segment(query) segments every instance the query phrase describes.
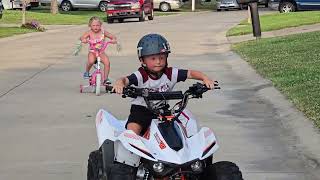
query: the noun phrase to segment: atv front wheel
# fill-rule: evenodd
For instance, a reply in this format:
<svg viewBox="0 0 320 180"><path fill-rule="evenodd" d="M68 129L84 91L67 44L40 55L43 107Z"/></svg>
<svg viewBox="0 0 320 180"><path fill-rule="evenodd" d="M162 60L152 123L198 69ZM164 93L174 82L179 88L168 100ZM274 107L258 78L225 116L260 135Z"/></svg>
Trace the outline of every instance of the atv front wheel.
<svg viewBox="0 0 320 180"><path fill-rule="evenodd" d="M220 161L222 162L217 162L213 164L206 167L205 171L202 175L200 179L201 180L243 180L241 171L240 171L238 166L235 164L231 162L225 161Z"/></svg>
<svg viewBox="0 0 320 180"><path fill-rule="evenodd" d="M87 180L103 180L104 178L103 171L103 167L102 154L100 150L96 150L96 151L91 152L89 156L88 162L87 173Z"/></svg>

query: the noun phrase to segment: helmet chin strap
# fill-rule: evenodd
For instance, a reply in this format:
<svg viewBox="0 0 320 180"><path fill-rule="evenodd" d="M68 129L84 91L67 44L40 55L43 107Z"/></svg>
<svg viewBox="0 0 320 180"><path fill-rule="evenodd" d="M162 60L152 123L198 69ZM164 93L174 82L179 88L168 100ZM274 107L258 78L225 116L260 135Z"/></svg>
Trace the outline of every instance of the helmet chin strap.
<svg viewBox="0 0 320 180"><path fill-rule="evenodd" d="M148 69L145 64L142 64L142 66L147 73L149 75L157 79L158 79L163 75L164 71L165 68L162 68L164 69L160 72L155 72Z"/></svg>
<svg viewBox="0 0 320 180"><path fill-rule="evenodd" d="M152 71L147 68L146 64L142 63L141 65L147 73L149 75L157 79L161 78L162 74L163 75L165 68L167 68L168 64L167 61L165 67L160 71L162 72L156 72Z"/></svg>

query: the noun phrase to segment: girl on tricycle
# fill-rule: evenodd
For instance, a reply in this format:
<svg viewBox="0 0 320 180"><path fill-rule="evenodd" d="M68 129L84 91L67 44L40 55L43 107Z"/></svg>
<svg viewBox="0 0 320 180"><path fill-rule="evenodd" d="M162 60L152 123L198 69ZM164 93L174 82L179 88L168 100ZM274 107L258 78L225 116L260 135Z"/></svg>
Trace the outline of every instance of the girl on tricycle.
<svg viewBox="0 0 320 180"><path fill-rule="evenodd" d="M109 84L110 82L108 78L108 77L110 70L110 62L108 57L104 52L104 50L106 46L106 38L110 39L109 43L114 44L118 43L116 37L102 28L102 22L100 18L98 17L93 17L91 18L90 18L88 26L90 27L90 30L86 32L82 35L80 39L82 43L89 43L89 46L88 61L86 65L86 70L84 73L83 77L86 79L90 78L90 70L93 65L96 61L99 56L101 60L101 61L104 65L104 69L103 73L104 75L102 78L104 79L103 84Z"/></svg>

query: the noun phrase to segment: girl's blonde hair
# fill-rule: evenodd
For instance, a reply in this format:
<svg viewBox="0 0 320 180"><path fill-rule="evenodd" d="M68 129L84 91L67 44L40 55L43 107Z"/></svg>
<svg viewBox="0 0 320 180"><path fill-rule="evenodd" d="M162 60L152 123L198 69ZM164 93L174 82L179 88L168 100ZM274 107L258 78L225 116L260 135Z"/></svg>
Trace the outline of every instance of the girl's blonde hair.
<svg viewBox="0 0 320 180"><path fill-rule="evenodd" d="M101 25L103 22L102 21L99 17L95 16L94 16L90 18L88 25L90 27L93 21L98 21Z"/></svg>

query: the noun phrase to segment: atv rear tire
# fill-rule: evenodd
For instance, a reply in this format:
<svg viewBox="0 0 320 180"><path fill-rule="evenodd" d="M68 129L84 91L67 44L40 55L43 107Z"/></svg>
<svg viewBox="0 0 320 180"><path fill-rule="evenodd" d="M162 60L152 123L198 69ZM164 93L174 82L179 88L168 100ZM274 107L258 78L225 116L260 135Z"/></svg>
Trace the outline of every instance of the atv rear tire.
<svg viewBox="0 0 320 180"><path fill-rule="evenodd" d="M87 176L87 180L104 180L103 166L102 155L101 151L100 150L96 150L96 151L91 152L89 156L88 163Z"/></svg>
<svg viewBox="0 0 320 180"><path fill-rule="evenodd" d="M241 171L240 171L238 166L235 164L231 162L225 161L220 161L222 162L217 162L213 164L206 167L205 171L201 177L200 180L243 180Z"/></svg>

